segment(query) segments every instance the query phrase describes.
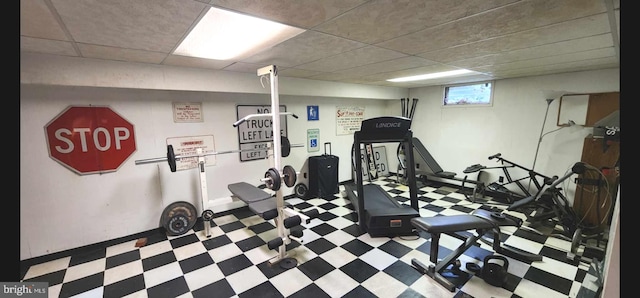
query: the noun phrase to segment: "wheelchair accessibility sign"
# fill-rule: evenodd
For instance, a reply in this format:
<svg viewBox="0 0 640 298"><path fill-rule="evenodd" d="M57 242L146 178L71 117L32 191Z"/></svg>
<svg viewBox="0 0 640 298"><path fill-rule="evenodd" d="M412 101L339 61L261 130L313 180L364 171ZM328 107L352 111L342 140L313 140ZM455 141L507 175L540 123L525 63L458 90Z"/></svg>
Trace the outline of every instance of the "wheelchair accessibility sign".
<svg viewBox="0 0 640 298"><path fill-rule="evenodd" d="M307 144L308 152L315 152L319 151L319 129L308 129L307 132Z"/></svg>

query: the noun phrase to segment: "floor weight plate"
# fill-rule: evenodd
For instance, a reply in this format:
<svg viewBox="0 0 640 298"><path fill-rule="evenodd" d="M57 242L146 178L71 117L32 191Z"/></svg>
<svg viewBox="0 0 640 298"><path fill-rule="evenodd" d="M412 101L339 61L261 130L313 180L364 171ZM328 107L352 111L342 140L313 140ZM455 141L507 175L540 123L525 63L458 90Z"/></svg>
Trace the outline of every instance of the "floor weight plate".
<svg viewBox="0 0 640 298"><path fill-rule="evenodd" d="M161 217L161 225L166 229L168 236L176 236L184 234L194 226L198 217L196 208L191 203L183 201L179 201L169 204L163 211Z"/></svg>
<svg viewBox="0 0 640 298"><path fill-rule="evenodd" d="M303 183L298 183L294 188L294 189L296 196L303 199L306 198L308 189L306 185Z"/></svg>

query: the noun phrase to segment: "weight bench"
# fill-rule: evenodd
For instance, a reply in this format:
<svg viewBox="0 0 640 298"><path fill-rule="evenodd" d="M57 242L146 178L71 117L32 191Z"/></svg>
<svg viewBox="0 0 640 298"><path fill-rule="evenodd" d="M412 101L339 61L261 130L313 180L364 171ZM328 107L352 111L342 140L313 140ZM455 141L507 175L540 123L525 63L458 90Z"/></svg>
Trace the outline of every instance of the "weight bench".
<svg viewBox="0 0 640 298"><path fill-rule="evenodd" d="M452 215L448 216L418 217L411 219L411 224L419 230L431 233L430 260L434 265L427 266L418 260L413 258L411 262L414 267L423 274L425 274L432 278L452 292L454 292L456 287L453 283L445 278L442 274L449 266L456 263L459 256L472 246L487 233L493 231L493 236L492 247L495 252L526 262L538 261L542 261L542 256L500 245L500 226L515 226L519 227L522 223L521 219L502 213L481 209L477 209L470 214ZM461 245L454 250L442 260L438 261L438 256L439 242L441 234L446 234L464 241ZM468 230L475 230L477 234L467 237L458 234L456 233Z"/></svg>
<svg viewBox="0 0 640 298"><path fill-rule="evenodd" d="M427 173L435 176L440 178L453 179L455 180L456 173L454 172L444 171L443 169L437 162L422 143L419 139L414 137L413 139L414 151L414 156L421 158L421 162L422 160L428 169L420 169L420 159L416 163L416 170L419 171L423 170Z"/></svg>
<svg viewBox="0 0 640 298"><path fill-rule="evenodd" d="M239 182L237 183L229 184L228 188L233 195L235 197L247 204L250 210L264 219L269 220L278 216L277 208L276 197L257 187L246 182ZM291 205L285 202L285 205L289 206Z"/></svg>
<svg viewBox="0 0 640 298"><path fill-rule="evenodd" d="M466 175L462 178L457 177L457 173L448 171L444 171L434 158L419 139L414 137L413 140L416 173L426 181L429 177L433 177L441 179L447 179L461 182L462 189L464 189L466 183L470 183L476 185L474 186L470 195L464 192L465 197L475 203L476 196L484 197L484 182L467 179ZM466 174L469 168L465 169ZM478 167L475 165L471 167ZM476 169L477 171L481 169Z"/></svg>

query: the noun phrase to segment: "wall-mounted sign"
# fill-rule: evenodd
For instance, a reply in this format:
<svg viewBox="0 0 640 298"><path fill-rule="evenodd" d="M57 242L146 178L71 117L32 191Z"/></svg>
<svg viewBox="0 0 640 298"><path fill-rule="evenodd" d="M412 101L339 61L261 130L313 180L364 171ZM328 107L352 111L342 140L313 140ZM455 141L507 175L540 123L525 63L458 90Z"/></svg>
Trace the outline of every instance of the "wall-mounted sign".
<svg viewBox="0 0 640 298"><path fill-rule="evenodd" d="M182 156L194 155L197 154L197 149L202 147L202 154L215 152L214 141L213 135L205 135L201 136L197 136L179 137L167 138L166 143L173 146L174 154ZM198 160L197 156L192 158L181 158L180 160L176 160L176 170L184 170L198 167ZM205 166L215 165L216 163L215 155L205 156Z"/></svg>
<svg viewBox="0 0 640 298"><path fill-rule="evenodd" d="M307 113L308 121L314 121L319 120L319 107L316 105L310 105L312 106L307 106Z"/></svg>
<svg viewBox="0 0 640 298"><path fill-rule="evenodd" d="M307 148L308 152L316 152L320 150L319 143L319 137L320 129L308 129L307 132Z"/></svg>
<svg viewBox="0 0 640 298"><path fill-rule="evenodd" d="M264 159L268 157L268 147L273 140L274 133L272 126L272 116L267 116L249 119L238 126L238 135L240 150L247 150L240 153L240 161L246 161ZM239 120L251 114L271 114L271 105L237 105L237 119ZM287 129L286 114L280 117L280 127L282 136L287 136ZM286 106L280 104L280 111L275 113L281 113L286 112ZM262 148L266 150L253 151L249 151Z"/></svg>
<svg viewBox="0 0 640 298"><path fill-rule="evenodd" d="M356 131L360 130L361 123L364 118L364 107L336 107L336 135L341 135L352 134Z"/></svg>
<svg viewBox="0 0 640 298"><path fill-rule="evenodd" d="M173 112L174 122L177 123L202 122L203 122L202 107L202 103L193 103L173 102Z"/></svg>
<svg viewBox="0 0 640 298"><path fill-rule="evenodd" d="M45 127L45 132L50 157L78 174L92 174L116 171L136 150L135 134L133 125L109 107L103 106L70 106L49 122Z"/></svg>

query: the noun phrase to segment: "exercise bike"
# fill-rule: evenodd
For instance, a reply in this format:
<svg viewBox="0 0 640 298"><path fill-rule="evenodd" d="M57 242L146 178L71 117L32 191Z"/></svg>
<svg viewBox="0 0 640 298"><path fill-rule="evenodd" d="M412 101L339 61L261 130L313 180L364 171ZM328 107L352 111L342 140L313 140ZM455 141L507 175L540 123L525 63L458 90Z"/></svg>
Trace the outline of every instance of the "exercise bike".
<svg viewBox="0 0 640 298"><path fill-rule="evenodd" d="M480 170L497 169L502 169L504 176L508 180L504 182L502 176L497 182L493 182L485 186L485 194L497 199L506 201L506 203L510 204L514 202L531 196L529 189L522 184L523 180L529 179L535 185L537 192L540 192L544 186L551 184L552 179L557 177L549 177L530 169L503 158L500 153L497 153L488 157L489 160L495 160L501 164L500 166L488 167L480 164L476 164L468 167L462 172L467 173L479 172L477 181L481 181L480 176L483 172ZM509 169L513 168L517 168L526 171L527 175L517 179L513 179ZM511 184L515 184L521 192L521 193L508 189L506 186Z"/></svg>

